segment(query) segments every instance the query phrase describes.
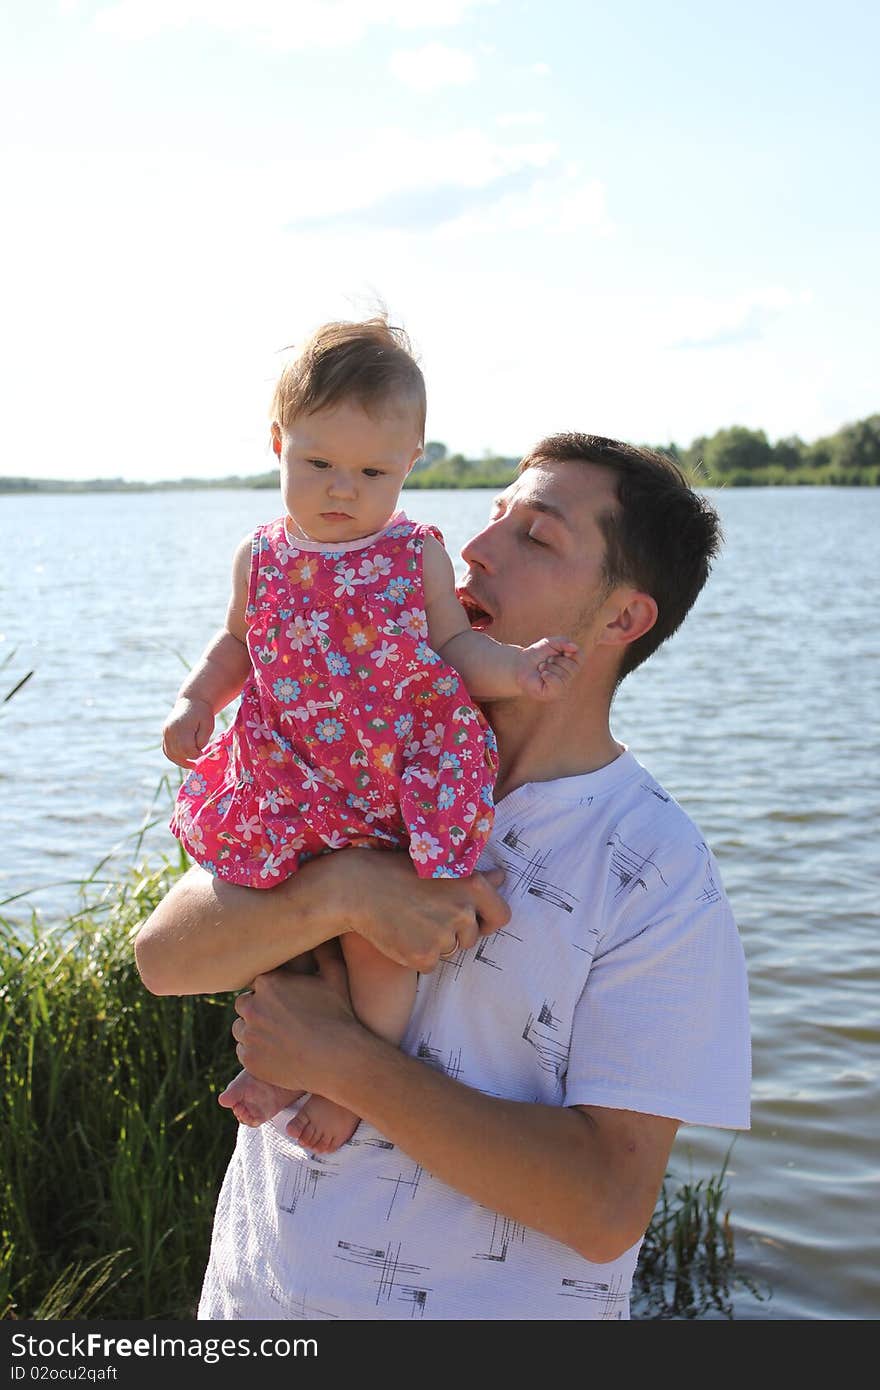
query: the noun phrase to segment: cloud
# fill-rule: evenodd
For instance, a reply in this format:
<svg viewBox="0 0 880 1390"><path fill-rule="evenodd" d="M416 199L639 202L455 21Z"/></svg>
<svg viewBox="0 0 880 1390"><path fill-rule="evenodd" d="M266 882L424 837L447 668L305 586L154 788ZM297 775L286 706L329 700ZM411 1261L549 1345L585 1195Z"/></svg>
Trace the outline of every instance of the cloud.
<svg viewBox="0 0 880 1390"><path fill-rule="evenodd" d="M510 194L530 188L535 183L535 172L529 168L496 179L485 185L474 187L443 185L430 188L396 190L366 207L339 214L300 219L291 224L291 229L307 232L328 229L337 232L345 232L359 227L390 230L430 230L458 220L476 209L492 205Z"/></svg>
<svg viewBox="0 0 880 1390"><path fill-rule="evenodd" d="M761 339L767 316L766 310L753 305L744 316L739 324L720 329L716 332L704 337L682 339L671 345L675 350L698 350L724 347Z"/></svg>
<svg viewBox="0 0 880 1390"><path fill-rule="evenodd" d="M355 226L388 229L429 229L456 220L475 207L482 207L514 192L526 190L541 171L558 161L558 147L552 142L502 143L471 127L430 139L418 138L398 128L377 132L372 139L347 151L340 159L299 166L296 183L310 192L287 221L288 228L300 231L326 230L343 232Z"/></svg>
<svg viewBox="0 0 880 1390"><path fill-rule="evenodd" d="M515 232L524 233L535 232L547 239L588 232L598 236L610 236L615 229L608 213L605 184L596 179L586 179L551 168L526 181L498 189L499 196L491 200L476 201L445 229L448 235L459 238L490 237L506 237Z"/></svg>
<svg viewBox="0 0 880 1390"><path fill-rule="evenodd" d="M695 322L694 331L669 345L675 350L708 350L759 341L764 338L766 327L786 309L811 302L811 291L794 292L782 287L770 287L748 292L731 301L691 301L682 311Z"/></svg>
<svg viewBox="0 0 880 1390"><path fill-rule="evenodd" d="M320 233L343 237L360 230L368 232L442 233L452 237L503 236L516 232L536 231L549 237L589 231L598 236L610 236L615 228L608 214L606 186L597 179L575 180L550 170L546 172L527 167L475 184L442 182L423 188L401 187L358 207L295 217L285 229L300 234Z"/></svg>
<svg viewBox="0 0 880 1390"><path fill-rule="evenodd" d="M520 112L499 113L495 118L496 123L500 128L523 127L530 127L544 124L547 118L545 113L530 111Z"/></svg>
<svg viewBox="0 0 880 1390"><path fill-rule="evenodd" d="M119 0L96 13L94 24L99 31L127 41L141 41L165 32L200 26L238 35L247 34L274 48L289 51L341 47L358 42L372 27L387 26L403 30L450 27L460 24L469 11L481 5L494 4L496 0L295 0L183 0Z"/></svg>
<svg viewBox="0 0 880 1390"><path fill-rule="evenodd" d="M476 78L476 64L471 54L435 42L418 49L394 52L389 61L389 69L403 83L414 90L429 91L452 85L465 85Z"/></svg>

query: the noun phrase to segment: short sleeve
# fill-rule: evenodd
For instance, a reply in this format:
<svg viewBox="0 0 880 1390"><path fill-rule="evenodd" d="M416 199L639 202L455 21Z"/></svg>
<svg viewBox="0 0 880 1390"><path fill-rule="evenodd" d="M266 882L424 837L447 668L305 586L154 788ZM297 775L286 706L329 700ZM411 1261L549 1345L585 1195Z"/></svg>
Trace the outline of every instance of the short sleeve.
<svg viewBox="0 0 880 1390"><path fill-rule="evenodd" d="M746 965L738 931L713 858L705 844L689 844L677 856L669 890L642 903L630 898L608 937L597 950L574 1015L564 1103L625 1109L677 1119L685 1123L747 1130L750 1123L751 1058Z"/></svg>

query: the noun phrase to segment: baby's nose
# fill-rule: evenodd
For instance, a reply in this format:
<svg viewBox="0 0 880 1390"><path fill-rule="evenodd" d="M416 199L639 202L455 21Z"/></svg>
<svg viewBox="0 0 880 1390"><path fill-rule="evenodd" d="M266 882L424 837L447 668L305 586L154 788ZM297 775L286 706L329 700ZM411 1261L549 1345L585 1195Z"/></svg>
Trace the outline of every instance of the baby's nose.
<svg viewBox="0 0 880 1390"><path fill-rule="evenodd" d="M356 484L354 478L336 473L331 478L328 490L332 496L343 498L353 498L356 494Z"/></svg>

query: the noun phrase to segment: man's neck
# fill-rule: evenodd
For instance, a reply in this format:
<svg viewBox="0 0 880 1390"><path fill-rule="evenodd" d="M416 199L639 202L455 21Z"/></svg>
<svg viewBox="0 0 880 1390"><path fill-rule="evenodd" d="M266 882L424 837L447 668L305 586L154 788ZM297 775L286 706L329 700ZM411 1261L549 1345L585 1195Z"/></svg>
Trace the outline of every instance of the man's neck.
<svg viewBox="0 0 880 1390"><path fill-rule="evenodd" d="M576 712L572 707L573 701L563 699L550 704L540 704L526 698L494 701L486 705L485 710L499 741L499 770L495 791L496 802L524 784L580 775L598 770L615 760L624 750L610 733L608 699L592 691L592 704L586 692L579 691Z"/></svg>

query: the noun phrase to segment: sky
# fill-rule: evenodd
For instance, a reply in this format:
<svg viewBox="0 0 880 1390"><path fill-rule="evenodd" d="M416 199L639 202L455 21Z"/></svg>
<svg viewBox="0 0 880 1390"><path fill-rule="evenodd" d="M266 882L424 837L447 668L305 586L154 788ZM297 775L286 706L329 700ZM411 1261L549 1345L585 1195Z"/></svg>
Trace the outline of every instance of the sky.
<svg viewBox="0 0 880 1390"><path fill-rule="evenodd" d="M381 307L410 334L428 382L428 437L469 456L522 454L544 434L576 429L641 442L682 444L733 424L812 440L879 409L880 209L877 72L880 8L871 0L535 0L6 0L0 15L0 261L4 278L0 306L1 475L152 479L256 474L270 467L267 406L284 357L325 320L366 317Z"/></svg>

